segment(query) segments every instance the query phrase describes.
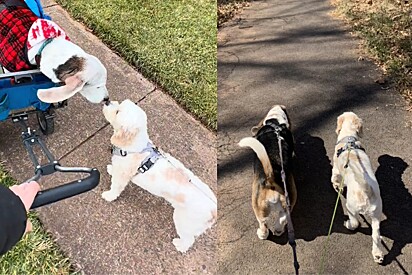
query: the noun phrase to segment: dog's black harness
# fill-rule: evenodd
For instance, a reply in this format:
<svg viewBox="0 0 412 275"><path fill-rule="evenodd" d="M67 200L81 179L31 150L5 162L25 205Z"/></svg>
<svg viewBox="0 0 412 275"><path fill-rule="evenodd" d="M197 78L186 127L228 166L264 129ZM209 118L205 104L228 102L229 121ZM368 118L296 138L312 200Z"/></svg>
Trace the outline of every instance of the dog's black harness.
<svg viewBox="0 0 412 275"><path fill-rule="evenodd" d="M281 142L285 140L281 135L282 131L287 129L287 124L279 124L278 120L272 119L268 119L270 120L265 121L265 125L270 127L265 127L260 130L257 135L259 135L270 132L274 132L276 134L278 143L279 151L281 166L281 177L284 187L284 193L286 201L287 231L288 229L288 242L292 249L294 261L295 274L298 275L300 266L297 257L295 236L294 229L291 217L290 208L291 210L290 202L287 189L286 179L286 175L284 169L282 149L282 145Z"/></svg>
<svg viewBox="0 0 412 275"><path fill-rule="evenodd" d="M340 155L345 151L349 149L354 150L352 149L357 149L365 151L365 149L361 146L355 143L359 140L354 136L347 136L337 142L336 145L341 143L345 143L345 146L344 146L337 151L337 157L339 158Z"/></svg>
<svg viewBox="0 0 412 275"><path fill-rule="evenodd" d="M118 147L114 146L112 146L111 151L113 155L124 157L132 153L143 153L147 152L151 153L141 162L141 164L137 170L138 170L137 174L141 174L144 173L150 169L161 156L162 158L162 156L158 148L154 146L149 142L148 143L146 147L146 148L139 152L135 152L127 151L123 150Z"/></svg>
<svg viewBox="0 0 412 275"><path fill-rule="evenodd" d="M287 129L287 128L286 124L278 124L280 123L276 120L274 119L270 119L265 122L265 126L270 126L268 127L264 127L259 131L257 135L261 135L270 132L274 132L278 135L279 134L283 131Z"/></svg>

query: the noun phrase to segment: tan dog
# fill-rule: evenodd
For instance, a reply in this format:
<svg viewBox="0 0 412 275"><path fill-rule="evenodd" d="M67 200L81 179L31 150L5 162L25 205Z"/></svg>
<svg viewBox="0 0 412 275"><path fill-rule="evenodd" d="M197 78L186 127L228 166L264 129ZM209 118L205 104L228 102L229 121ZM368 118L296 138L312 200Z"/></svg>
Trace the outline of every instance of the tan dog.
<svg viewBox="0 0 412 275"><path fill-rule="evenodd" d="M255 172L253 184L252 199L252 206L256 217L259 223L257 234L260 239L265 239L269 236L268 221L269 215L271 211L275 211L277 215L274 228L274 234L279 235L283 234L287 223L286 208L286 203L284 193L284 185L281 179L281 162L277 136L274 129L279 129L279 135L284 139L282 142L283 164L287 182L287 188L289 195L292 209L297 199L297 194L292 171L292 160L294 156L294 146L293 137L290 128L290 123L284 106L279 105L275 105L268 113L266 117L256 126L252 128L253 137L248 137L244 138L239 142L239 146L252 148L255 152L259 161L255 160L254 170Z"/></svg>
<svg viewBox="0 0 412 275"><path fill-rule="evenodd" d="M347 194L346 207L348 211L349 220L345 221L344 226L350 230L356 229L359 225L360 218L359 214L365 214L370 216L371 220L373 244L372 249L373 260L378 263L382 263L384 258L379 228L382 214L382 203L379 186L375 176L369 159L361 145L359 138L362 132L362 121L357 115L352 112L346 112L338 117L336 132L338 135L338 140L335 149L335 153L333 158L332 183L337 192L341 184L347 187Z"/></svg>
<svg viewBox="0 0 412 275"><path fill-rule="evenodd" d="M178 251L185 252L192 246L196 237L200 235L213 225L216 220L217 210L217 200L212 190L179 161L170 155L163 152L159 153L152 145L147 132L147 120L146 113L138 106L128 99L120 103L116 102L107 102L103 109L104 116L113 127L114 133L110 142L115 146L112 158L112 164L107 166L107 170L111 177L111 186L109 191L103 192L102 197L108 201L113 201L120 195L130 181L142 188L155 195L165 198L174 208L173 218L178 238L173 239L173 243Z"/></svg>

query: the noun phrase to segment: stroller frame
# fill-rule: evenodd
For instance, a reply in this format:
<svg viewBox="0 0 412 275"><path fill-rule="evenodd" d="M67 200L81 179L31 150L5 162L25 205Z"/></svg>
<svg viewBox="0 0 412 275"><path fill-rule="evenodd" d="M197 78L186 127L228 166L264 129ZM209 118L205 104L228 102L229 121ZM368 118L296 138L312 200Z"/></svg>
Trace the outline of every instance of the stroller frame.
<svg viewBox="0 0 412 275"><path fill-rule="evenodd" d="M60 102L53 104L42 102L37 96L37 90L50 88L58 85L50 80L37 69L8 73L0 72L0 121L10 119L16 124L18 124L22 127L21 137L30 159L34 166L34 176L26 181L38 180L42 176L50 175L56 172L69 173L85 173L89 175L84 178L52 188L38 192L30 209L32 209L86 192L94 188L99 184L100 178L100 173L96 168L78 167L67 167L61 166L59 162L49 150L34 130L27 126L26 122L28 119L29 114L36 113L41 132L46 135L54 133L54 109L67 106L67 101ZM43 13L43 10L39 0L25 0L27 7L32 10L37 17L50 20L49 16ZM46 156L48 163L41 165L33 149L35 145L39 147L42 153ZM25 110L30 107L35 109Z"/></svg>

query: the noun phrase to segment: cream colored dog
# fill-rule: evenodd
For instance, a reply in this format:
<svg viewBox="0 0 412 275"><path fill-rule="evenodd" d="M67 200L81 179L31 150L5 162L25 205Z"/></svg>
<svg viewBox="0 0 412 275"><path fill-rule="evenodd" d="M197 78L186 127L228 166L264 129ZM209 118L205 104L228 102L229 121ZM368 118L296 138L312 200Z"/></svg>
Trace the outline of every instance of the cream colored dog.
<svg viewBox="0 0 412 275"><path fill-rule="evenodd" d="M195 237L200 235L213 225L216 220L217 212L217 200L211 189L175 158L165 153L158 153L152 149L147 130L147 118L145 112L138 106L130 100L125 100L120 104L116 102L107 102L103 109L104 116L114 128L114 133L110 140L114 148L112 159L112 164L107 166L107 171L112 177L110 190L103 193L102 197L108 201L113 201L118 197L130 181L155 195L165 198L174 208L173 218L176 230L180 238L174 238L173 243L178 251L185 252L190 248L195 241ZM150 157L150 163L154 163L147 171L139 173L148 157Z"/></svg>
<svg viewBox="0 0 412 275"><path fill-rule="evenodd" d="M335 152L333 160L332 181L334 188L338 191L342 181L342 187L347 186L347 197L346 206L348 210L349 220L345 221L344 226L350 230L356 229L359 225L360 218L359 214L369 215L371 219L373 246L372 247L372 254L375 262L382 263L384 259L379 227L382 214L382 203L379 186L375 176L368 157L361 145L359 139L362 132L362 120L355 114L351 112L346 112L338 117L336 133L338 134L338 141L335 147Z"/></svg>

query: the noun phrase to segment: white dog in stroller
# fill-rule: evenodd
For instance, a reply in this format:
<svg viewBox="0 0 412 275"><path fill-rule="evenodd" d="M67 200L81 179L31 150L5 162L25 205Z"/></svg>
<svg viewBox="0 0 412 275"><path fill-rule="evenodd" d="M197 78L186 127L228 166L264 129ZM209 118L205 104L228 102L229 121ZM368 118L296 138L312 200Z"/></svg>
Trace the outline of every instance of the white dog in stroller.
<svg viewBox="0 0 412 275"><path fill-rule="evenodd" d="M108 99L108 92L106 88L107 71L99 59L92 55L88 54L78 46L71 42L64 31L53 21L37 17L28 7L23 0L1 0L0 5L0 63L7 71L12 72L33 69L38 67L42 73L55 83L65 83L65 85L48 89L39 89L37 95L40 100L47 103L59 102L67 99L79 92L89 101L93 103L99 103Z"/></svg>

